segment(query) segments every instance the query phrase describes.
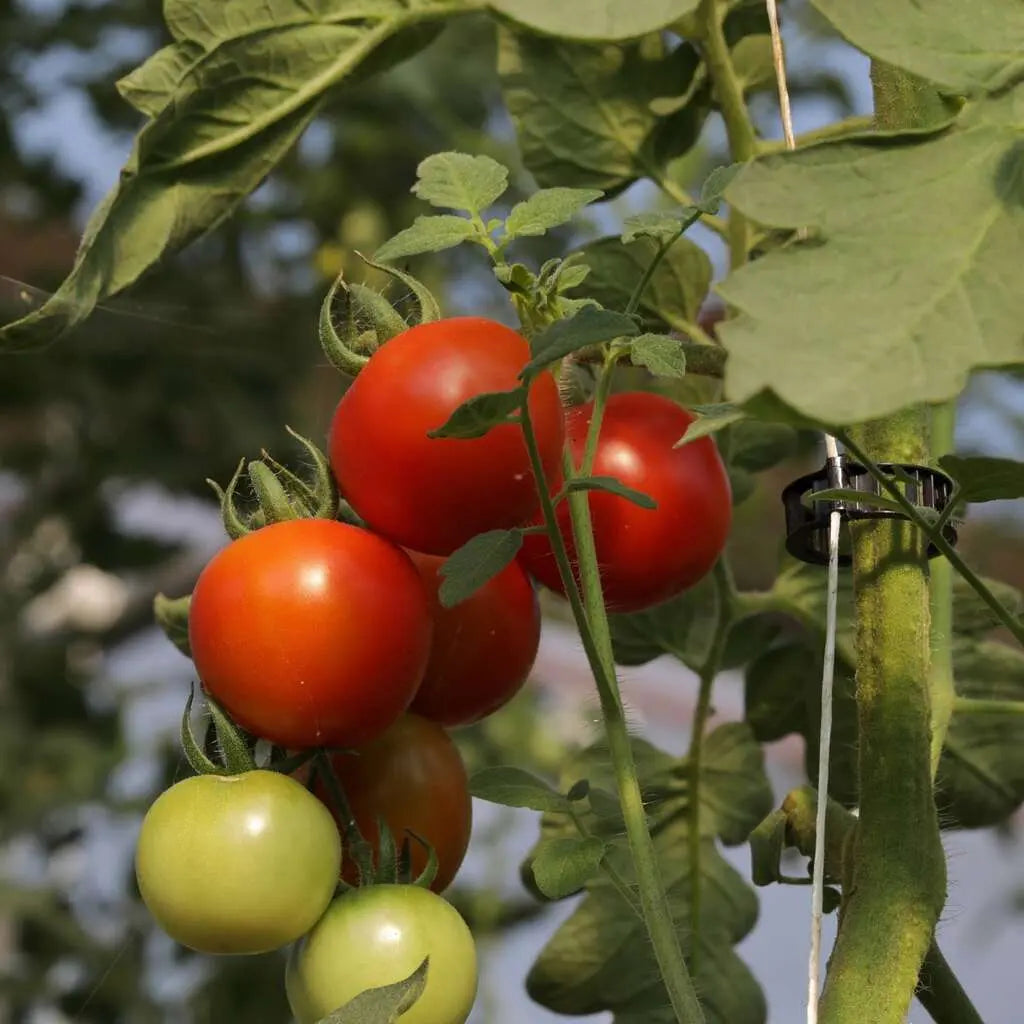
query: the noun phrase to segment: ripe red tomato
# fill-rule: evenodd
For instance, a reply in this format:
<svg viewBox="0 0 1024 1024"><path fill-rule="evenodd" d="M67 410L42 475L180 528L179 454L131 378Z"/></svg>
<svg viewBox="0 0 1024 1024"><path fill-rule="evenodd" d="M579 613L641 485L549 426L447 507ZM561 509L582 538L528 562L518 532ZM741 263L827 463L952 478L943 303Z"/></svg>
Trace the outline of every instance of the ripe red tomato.
<svg viewBox="0 0 1024 1024"><path fill-rule="evenodd" d="M429 653L432 627L426 592L415 568L404 551L367 531L335 521L303 519L266 526L230 544L212 559L199 577L190 605L189 634L193 658L204 687L244 729L283 746L297 748L319 745L356 746L368 742L388 728L409 705L421 681Z"/></svg>
<svg viewBox="0 0 1024 1024"><path fill-rule="evenodd" d="M588 499L606 604L615 611L638 611L671 598L699 581L711 568L724 547L731 523L731 492L726 469L710 436L673 448L695 416L669 399L646 391L612 395L605 408L593 468L594 476L610 476L656 500L657 509L644 509L627 499L604 492L592 492ZM519 557L530 573L551 589L564 592L547 536L527 534ZM592 411L590 403L570 410L566 421L567 437L576 465L581 463ZM558 522L575 562L568 502L562 500L557 509Z"/></svg>
<svg viewBox="0 0 1024 1024"><path fill-rule="evenodd" d="M427 433L443 425L457 406L480 393L512 390L519 385L517 376L531 357L528 342L509 327L481 318L453 318L415 326L385 343L375 352L338 404L329 433L330 461L343 495L371 528L410 549L447 556L478 533L523 524L537 511L538 497L520 425L500 425L477 439L428 438ZM555 379L545 372L531 384L528 403L546 475L550 479L558 477L564 428L562 410Z"/></svg>
<svg viewBox="0 0 1024 1024"><path fill-rule="evenodd" d="M354 751L331 755L331 763L360 831L378 853L377 817L383 818L400 847L409 829L433 845L438 858L438 873L431 888L440 893L452 882L465 856L471 831L472 807L466 770L458 749L441 726L415 714L406 714L376 740ZM425 849L414 840L410 841L414 879L428 863ZM358 883L358 870L343 843L342 877L352 884ZM335 814L331 800L320 780L313 790Z"/></svg>
<svg viewBox="0 0 1024 1024"><path fill-rule="evenodd" d="M531 670L537 653L541 626L539 605L534 588L522 567L513 562L462 603L445 609L438 597L442 557L409 552L425 583L434 616L434 631L429 661L423 680L410 709L447 727L470 724L496 711L519 691Z"/></svg>

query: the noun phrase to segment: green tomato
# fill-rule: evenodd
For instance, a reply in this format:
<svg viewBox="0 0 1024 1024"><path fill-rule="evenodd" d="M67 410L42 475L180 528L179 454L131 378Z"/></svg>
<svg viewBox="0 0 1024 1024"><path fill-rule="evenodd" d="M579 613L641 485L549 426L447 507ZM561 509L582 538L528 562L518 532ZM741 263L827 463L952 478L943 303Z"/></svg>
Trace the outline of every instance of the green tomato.
<svg viewBox="0 0 1024 1024"><path fill-rule="evenodd" d="M421 887L406 885L373 885L344 894L334 901L312 931L293 950L286 970L286 987L290 1006L298 1024L313 1024L367 990L397 983L409 977L429 955L425 990L413 1006L401 1016L401 1024L464 1024L470 1014L477 990L477 959L473 937L459 913L441 897Z"/></svg>
<svg viewBox="0 0 1024 1024"><path fill-rule="evenodd" d="M337 827L325 806L293 778L272 771L257 770L233 776L204 775L184 779L163 793L150 808L143 821L136 852L136 873L143 901L162 928L180 944L207 954L258 954L290 944L312 928L334 896L339 876L341 853Z"/></svg>

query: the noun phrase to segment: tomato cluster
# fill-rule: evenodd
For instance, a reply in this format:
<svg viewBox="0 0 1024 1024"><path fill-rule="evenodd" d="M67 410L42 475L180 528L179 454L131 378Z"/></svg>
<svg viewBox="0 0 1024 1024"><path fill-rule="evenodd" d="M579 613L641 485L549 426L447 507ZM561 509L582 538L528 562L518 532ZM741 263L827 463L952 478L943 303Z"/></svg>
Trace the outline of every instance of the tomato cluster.
<svg viewBox="0 0 1024 1024"><path fill-rule="evenodd" d="M295 943L287 973L288 996L299 1024L316 1021L366 989L402 981L430 956L427 988L403 1020L458 1024L467 1018L477 984L474 943L459 915L439 895L454 879L469 846L471 807L466 769L447 729L476 722L504 705L523 685L538 653L540 608L531 577L564 593L548 536L540 531L540 489L530 466L540 464L573 569L577 562L562 475L563 446L579 468L593 412L589 404L564 412L553 374L532 376L524 396L537 448L532 462L521 423L514 417L468 439L433 436L460 406L486 392L514 392L531 354L527 340L504 326L477 318L456 318L414 326L377 349L340 401L329 430L330 473L361 525L334 518L283 518L245 533L216 555L200 574L189 606L188 637L195 668L209 699L228 727L291 752L315 752L315 768L203 774L176 784L155 802L143 822L136 859L140 891L153 915L178 942L207 953L258 953ZM666 398L639 393L614 395L605 408L592 471L651 496L657 507L642 508L620 494L596 490L589 498L600 573L609 608L635 611L667 599L701 579L719 555L729 529L730 485L711 439L674 447L694 417ZM524 530L522 554L453 608L439 599L446 556L482 532L513 528Z"/></svg>

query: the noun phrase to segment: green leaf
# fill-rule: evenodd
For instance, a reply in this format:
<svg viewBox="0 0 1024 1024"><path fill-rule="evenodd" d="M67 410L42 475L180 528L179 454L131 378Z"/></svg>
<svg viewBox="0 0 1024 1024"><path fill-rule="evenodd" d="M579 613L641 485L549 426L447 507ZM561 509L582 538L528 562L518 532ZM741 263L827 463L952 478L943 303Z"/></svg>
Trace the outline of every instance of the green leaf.
<svg viewBox="0 0 1024 1024"><path fill-rule="evenodd" d="M669 52L655 37L641 44L601 47L502 29L499 34L498 66L505 102L516 128L523 161L541 186L568 186L614 193L641 177L659 173L658 168L696 143L708 106L704 91L671 117L659 117L651 105L658 98L688 92L702 65L695 50L686 43ZM589 12L581 23L598 20L598 6L588 3ZM567 5L561 1L545 6L560 10Z"/></svg>
<svg viewBox="0 0 1024 1024"><path fill-rule="evenodd" d="M847 424L880 417L909 405L946 401L960 393L972 369L1024 363L1024 289L1000 285L1024 248L1024 88L1023 84L997 97L968 103L953 127L926 135L877 136L811 147L792 154L765 157L747 166L727 191L731 203L754 220L769 227L811 229L812 240L778 248L733 273L718 290L742 314L719 326L727 350L726 391L740 403L768 389L802 414L827 424Z"/></svg>
<svg viewBox="0 0 1024 1024"><path fill-rule="evenodd" d="M692 407L691 411L698 414L697 419L689 425L683 437L675 444L677 448L721 430L745 418L746 414L744 410L731 403L717 403L719 404Z"/></svg>
<svg viewBox="0 0 1024 1024"><path fill-rule="evenodd" d="M745 419L731 424L729 438L729 465L754 473L769 469L796 454L798 439L797 430L785 424L760 422L752 419Z"/></svg>
<svg viewBox="0 0 1024 1024"><path fill-rule="evenodd" d="M169 2L165 13L176 40L175 49L164 49L129 77L122 87L130 100L149 114L116 185L89 219L73 268L55 294L40 307L0 330L0 350L30 349L49 342L89 316L97 303L129 286L156 263L222 222L273 170L315 116L326 91L357 75L369 60L380 69L423 47L433 34L404 31L421 13L395 3L352 4L345 0L328 0L315 6L295 0L272 0L255 4L236 1L202 6Z"/></svg>
<svg viewBox="0 0 1024 1024"><path fill-rule="evenodd" d="M340 1008L321 1020L317 1024L393 1024L410 1009L414 1006L426 988L429 966L428 956L411 976L397 983L365 991Z"/></svg>
<svg viewBox="0 0 1024 1024"><path fill-rule="evenodd" d="M586 306L572 317L557 321L535 335L531 341L533 357L520 374L521 379L528 380L553 362L581 349L612 341L618 338L635 335L638 330L635 320L625 314Z"/></svg>
<svg viewBox="0 0 1024 1024"><path fill-rule="evenodd" d="M417 216L412 226L401 231L382 245L375 253L375 260L392 261L405 257L444 250L476 237L478 231L468 219L455 215Z"/></svg>
<svg viewBox="0 0 1024 1024"><path fill-rule="evenodd" d="M508 807L525 808L551 813L568 814L568 799L537 776L519 768L499 766L482 769L470 779L470 792L475 797Z"/></svg>
<svg viewBox="0 0 1024 1024"><path fill-rule="evenodd" d="M646 212L629 216L624 220L621 240L625 245L643 236L651 237L663 245L672 242L690 226L698 220L701 212L696 206L687 206L674 211Z"/></svg>
<svg viewBox="0 0 1024 1024"><path fill-rule="evenodd" d="M954 629L958 635L966 637L981 637L990 632L999 624L993 612L981 599L967 581L957 574L954 578ZM1024 609L1024 596L1018 588L999 580L983 577L983 582L1000 603L1015 615L1020 616Z"/></svg>
<svg viewBox="0 0 1024 1024"><path fill-rule="evenodd" d="M981 828L1005 822L1024 803L1024 714L1008 712L974 712L956 709L951 720L937 775L936 801L943 827ZM954 670L957 696L987 700L1024 701L1024 651L999 642L961 639L954 644Z"/></svg>
<svg viewBox="0 0 1024 1024"><path fill-rule="evenodd" d="M600 190L556 187L541 190L513 207L505 223L505 230L508 238L543 235L549 230L569 221L584 207L600 198L603 194Z"/></svg>
<svg viewBox="0 0 1024 1024"><path fill-rule="evenodd" d="M584 40L622 40L639 37L666 27L678 19L693 12L699 6L699 0L647 0L639 4L632 0L606 0L598 5L588 0L490 0L490 7L531 30L551 35Z"/></svg>
<svg viewBox="0 0 1024 1024"><path fill-rule="evenodd" d="M752 830L770 810L773 797L772 790L765 775L763 751L749 724L744 722L732 722L717 726L705 739L702 767L701 807L701 828L717 836L728 846L746 842Z"/></svg>
<svg viewBox="0 0 1024 1024"><path fill-rule="evenodd" d="M418 181L411 190L420 198L437 207L466 211L472 214L479 214L501 197L508 187L508 169L491 158L483 155L473 156L456 152L448 152L429 156L420 163L417 169Z"/></svg>
<svg viewBox="0 0 1024 1024"><path fill-rule="evenodd" d="M960 500L968 503L1018 499L1024 496L1024 462L1004 458L984 457L966 457L947 455L939 459L940 466L956 480L960 488Z"/></svg>
<svg viewBox="0 0 1024 1024"><path fill-rule="evenodd" d="M686 375L686 356L680 340L664 335L646 333L639 336L631 342L629 350L630 358L633 363L644 367L657 376L680 378Z"/></svg>
<svg viewBox="0 0 1024 1024"><path fill-rule="evenodd" d="M427 436L433 438L471 439L481 437L497 426L516 422L527 394L525 386L504 392L488 392L477 395L458 406L443 425L429 432Z"/></svg>
<svg viewBox="0 0 1024 1024"><path fill-rule="evenodd" d="M700 196L700 208L706 213L717 213L725 190L745 165L741 163L735 163L730 165L717 167L708 175L702 186Z"/></svg>
<svg viewBox="0 0 1024 1024"><path fill-rule="evenodd" d="M840 0L811 0L816 8L848 41L865 52L943 86L956 93L994 92L1024 77L1024 10L1019 3L1007 3L1003 0L931 0L925 5L916 0L865 0L853 5Z"/></svg>
<svg viewBox="0 0 1024 1024"><path fill-rule="evenodd" d="M646 509L655 509L658 505L651 497L639 491L624 485L619 479L609 476L576 477L567 483L566 492L582 492L599 491L615 495Z"/></svg>
<svg viewBox="0 0 1024 1024"><path fill-rule="evenodd" d="M167 637L179 651L188 657L191 657L188 626L188 617L191 600L191 595L173 599L168 598L159 592L154 599L154 618Z"/></svg>
<svg viewBox="0 0 1024 1024"><path fill-rule="evenodd" d="M515 530L493 530L477 535L453 553L441 566L440 573L443 578L439 590L439 598L443 607L450 608L469 597L512 562L522 545L522 531Z"/></svg>
<svg viewBox="0 0 1024 1024"><path fill-rule="evenodd" d="M712 273L711 263L703 249L684 237L674 243L657 266L641 297L637 311L642 319L642 329L655 332L684 331L687 324L695 322L708 292ZM624 309L658 250L658 243L651 238L641 237L625 245L617 237L601 238L578 251L592 270L583 293L610 309Z"/></svg>
<svg viewBox="0 0 1024 1024"><path fill-rule="evenodd" d="M550 899L556 900L579 892L585 884L597 875L606 850L606 842L595 836L568 836L543 841L535 848L531 864L535 882L543 894Z"/></svg>

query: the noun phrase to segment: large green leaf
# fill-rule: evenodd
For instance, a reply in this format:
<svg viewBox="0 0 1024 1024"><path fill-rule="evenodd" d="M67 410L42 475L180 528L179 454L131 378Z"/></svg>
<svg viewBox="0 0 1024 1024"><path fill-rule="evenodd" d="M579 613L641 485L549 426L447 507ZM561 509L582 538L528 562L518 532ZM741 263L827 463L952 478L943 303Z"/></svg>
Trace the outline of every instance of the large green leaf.
<svg viewBox="0 0 1024 1024"><path fill-rule="evenodd" d="M658 37L623 46L586 45L506 30L500 31L498 67L506 103L515 124L524 161L540 185L594 188L612 194L642 176L659 177L666 157L684 152L696 142L704 116L703 92L689 88L698 80L701 64L695 50L685 43L668 53ZM651 105L658 99L691 95L691 99L669 117L659 117Z"/></svg>
<svg viewBox="0 0 1024 1024"><path fill-rule="evenodd" d="M432 0L319 0L315 5L297 0L236 0L204 5L168 0L164 14L176 43L160 51L121 83L122 95L150 118L141 130L118 183L89 220L73 269L54 296L34 311L0 330L0 349L26 349L46 343L90 315L97 302L125 288L162 258L219 224L275 167L310 122L327 90L359 72L396 62L427 43L432 34L406 31L429 17L453 11L457 4L440 5Z"/></svg>
<svg viewBox="0 0 1024 1024"><path fill-rule="evenodd" d="M699 0L646 0L642 4L631 0L604 0L600 3L585 0L490 0L490 6L498 12L530 29L555 36L584 40L623 40L639 37L663 28L694 11L699 6Z"/></svg>
<svg viewBox="0 0 1024 1024"><path fill-rule="evenodd" d="M742 314L719 329L730 354L726 369L726 388L733 401L744 401L768 388L801 413L829 424L846 424L884 415L913 403L945 401L960 392L972 368L1024 363L1024 291L1015 282L1024 243L1024 85L966 105L954 126L928 135L880 136L817 146L789 155L767 157L748 166L726 192L730 201L754 220L776 228L810 228L812 240L779 248L730 276L720 291Z"/></svg>
<svg viewBox="0 0 1024 1024"><path fill-rule="evenodd" d="M719 853L716 836L727 842L743 842L771 806L771 790L764 773L762 752L746 725L734 723L717 728L706 738L702 771L699 870L701 897L695 983L709 1022L759 1024L767 1018L764 998L757 983L732 947L752 929L757 917L757 896ZM544 948L526 981L531 996L552 1011L575 1015L612 1010L616 1024L674 1021L642 921L604 875L587 882L585 899ZM672 912L688 959L694 960L693 869L689 846L690 820L687 762L666 755L642 741L634 741L654 840ZM621 833L621 816L589 812L580 816L590 830L611 840L605 854L629 884L633 881L631 861ZM564 784L585 777L602 793L613 787L606 748L597 745L582 753L565 769ZM561 816L544 816L539 851L559 836L575 834L576 826Z"/></svg>
<svg viewBox="0 0 1024 1024"><path fill-rule="evenodd" d="M866 52L959 93L993 92L1024 76L1024 5L1006 0L933 0L860 0L856 4L843 0L812 0L813 4L849 42Z"/></svg>

